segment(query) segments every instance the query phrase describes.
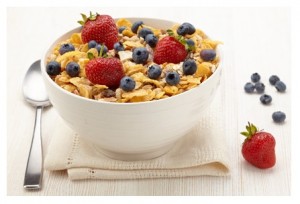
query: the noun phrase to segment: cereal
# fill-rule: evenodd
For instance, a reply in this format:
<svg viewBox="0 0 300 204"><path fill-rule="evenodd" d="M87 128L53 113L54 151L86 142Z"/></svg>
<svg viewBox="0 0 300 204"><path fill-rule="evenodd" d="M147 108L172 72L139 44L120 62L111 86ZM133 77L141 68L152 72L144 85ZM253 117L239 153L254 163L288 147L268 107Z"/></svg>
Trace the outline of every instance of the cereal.
<svg viewBox="0 0 300 204"><path fill-rule="evenodd" d="M120 18L116 23L117 27L121 27L124 26L128 28L131 28L132 24L130 21L124 18Z"/></svg>
<svg viewBox="0 0 300 204"><path fill-rule="evenodd" d="M168 85L163 88L163 89L167 95L174 95L178 93L178 88L175 86L170 86Z"/></svg>
<svg viewBox="0 0 300 204"><path fill-rule="evenodd" d="M82 44L81 35L81 33L73 33L70 39L70 42L74 44Z"/></svg>
<svg viewBox="0 0 300 204"><path fill-rule="evenodd" d="M138 41L137 42L133 41L125 41L123 44L126 50L127 48L127 50L130 49L139 47L143 47L145 46Z"/></svg>
<svg viewBox="0 0 300 204"><path fill-rule="evenodd" d="M203 62L201 63L197 63L197 70L195 74L196 77L201 77L205 76L209 77L212 73L211 68L212 68L212 64L209 62Z"/></svg>
<svg viewBox="0 0 300 204"><path fill-rule="evenodd" d="M189 52L187 57L195 61L197 66L196 72L191 75L184 75L183 70L183 60L179 63L164 63L159 65L162 71L160 77L153 79L148 77L147 73L148 67L156 63L153 62L155 51L155 47L143 38L132 32L132 22L125 18L121 18L116 21L116 28L125 27L122 33L118 33L118 39L125 51L116 51L112 48L104 55L107 57L115 57L119 58L122 64L125 75L131 77L135 82L135 88L131 91L125 91L117 87L110 87L100 84L93 84L87 78L85 69L90 60L94 58L102 57L96 48L89 48L88 43L83 43L80 32L71 34L70 38L57 44L48 58L48 62L54 60L61 64L61 74L51 77L57 85L66 90L72 93L83 97L100 101L122 103L142 102L169 98L194 88L200 85L212 75L218 67L220 59L218 55L211 61L204 61L200 56L200 51L204 49L212 49L216 50L218 45L222 42L209 39L205 33L201 29L196 28L194 33L181 36L177 34L177 30L181 24L176 24L168 30L163 30L145 25L139 27L137 33L143 28L148 28L159 40L169 35L172 36L185 45L185 49ZM133 49L145 47L149 54L147 61L140 64L133 62ZM79 77L70 77L65 70L68 63L75 62L80 66ZM170 71L179 73L180 79L179 84L171 86L167 84L165 78ZM66 43L71 43L76 50L67 52L61 55L59 52L60 46ZM192 40L195 46L191 48L186 44L185 40Z"/></svg>

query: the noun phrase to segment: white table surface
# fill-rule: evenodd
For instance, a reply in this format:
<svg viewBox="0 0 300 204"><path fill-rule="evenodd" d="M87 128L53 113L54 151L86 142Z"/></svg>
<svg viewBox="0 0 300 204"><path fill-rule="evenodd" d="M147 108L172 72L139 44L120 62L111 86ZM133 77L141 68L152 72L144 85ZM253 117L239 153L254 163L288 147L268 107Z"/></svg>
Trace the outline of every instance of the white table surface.
<svg viewBox="0 0 300 204"><path fill-rule="evenodd" d="M176 8L172 9L160 8L155 9L137 8L75 8L71 9L63 8L8 8L7 13L7 109L7 195L13 195L290 195L291 189L291 170L290 153L291 124L290 117L291 113L290 102L290 33L289 10L281 8L223 8ZM205 31L216 39L223 41L226 49L225 56L225 66L222 83L226 91L224 106L226 110L226 129L221 139L227 142L231 161L231 177L200 177L165 179L131 180L92 180L70 181L65 171L53 172L44 171L43 188L39 191L27 191L22 188L26 163L32 135L34 116L34 109L24 102L22 94L22 81L27 69L33 61L41 58L43 53L53 40L64 32L76 26L81 13L88 13L90 10L108 14L114 17L129 17L136 16L162 18L180 22L190 22ZM274 134L277 143L276 147L277 163L274 168L263 170L258 169L245 162L240 152L243 138L239 133L243 130L248 120L260 127ZM243 85L250 80L250 75L255 72L260 73L266 86L266 91L274 98L271 106L264 106L260 104L258 94L249 95L244 93ZM58 115L52 107L43 112L43 147L45 152L50 141L52 129ZM277 74L287 85L287 93L279 94L268 82L268 77L273 74ZM286 123L280 126L272 122L271 115L276 110L284 111L287 115Z"/></svg>

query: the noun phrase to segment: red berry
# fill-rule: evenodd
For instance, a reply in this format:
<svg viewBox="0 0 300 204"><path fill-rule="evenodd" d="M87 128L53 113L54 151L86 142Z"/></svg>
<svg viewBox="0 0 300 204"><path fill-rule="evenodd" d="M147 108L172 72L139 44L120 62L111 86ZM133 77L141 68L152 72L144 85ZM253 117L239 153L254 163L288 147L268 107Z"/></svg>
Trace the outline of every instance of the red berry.
<svg viewBox="0 0 300 204"><path fill-rule="evenodd" d="M87 63L87 64L85 69L87 78L94 84L98 84L105 85L111 88L116 88L120 85L120 80L124 77L124 73L121 61L119 59L115 58L96 58L91 60Z"/></svg>
<svg viewBox="0 0 300 204"><path fill-rule="evenodd" d="M270 133L266 132L258 131L256 127L252 124L248 123L248 126L246 126L247 132L242 132L241 134L247 137L244 142L242 148L242 154L246 161L259 168L264 169L269 168L274 166L276 162L275 147L276 142L275 141L274 137Z"/></svg>
<svg viewBox="0 0 300 204"><path fill-rule="evenodd" d="M103 15L95 14L95 15L90 13L90 17L87 18L84 14L82 14L83 18L84 21L79 21L79 23L83 25L82 32L81 30L81 35L83 43L87 43L92 40L94 40L98 43L101 44L105 44L108 48L109 49L113 49L113 45L117 42L118 42L118 30L116 25L112 17L108 15Z"/></svg>
<svg viewBox="0 0 300 204"><path fill-rule="evenodd" d="M154 62L158 64L162 64L166 62L169 63L179 63L185 60L186 57L188 53L187 52L184 45L182 44L177 40L173 37L169 36L162 38L157 44L154 53Z"/></svg>

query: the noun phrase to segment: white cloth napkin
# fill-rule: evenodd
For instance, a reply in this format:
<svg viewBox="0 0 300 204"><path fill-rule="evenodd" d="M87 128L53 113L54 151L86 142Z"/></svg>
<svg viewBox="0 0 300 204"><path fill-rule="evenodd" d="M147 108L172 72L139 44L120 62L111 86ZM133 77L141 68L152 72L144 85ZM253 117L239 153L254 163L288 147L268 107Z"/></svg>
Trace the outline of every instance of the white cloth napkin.
<svg viewBox="0 0 300 204"><path fill-rule="evenodd" d="M224 140L224 108L222 104L224 94L219 90L212 104L204 114L198 125L188 134L179 140L169 152L157 158L143 161L122 161L111 159L91 148L80 139L80 136L64 124L63 120L57 121L57 127L54 131L45 159L44 165L46 170L54 171L57 170L67 170L70 180L87 179L131 179L154 178L166 178L209 175L212 176L224 176L229 175L229 160L227 150L227 144Z"/></svg>

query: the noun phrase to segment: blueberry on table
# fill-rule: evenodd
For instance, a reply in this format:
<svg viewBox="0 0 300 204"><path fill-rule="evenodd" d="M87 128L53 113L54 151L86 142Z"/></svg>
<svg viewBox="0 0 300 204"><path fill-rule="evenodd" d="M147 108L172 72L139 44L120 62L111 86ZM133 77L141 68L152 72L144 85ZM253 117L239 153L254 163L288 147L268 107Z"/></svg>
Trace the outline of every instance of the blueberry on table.
<svg viewBox="0 0 300 204"><path fill-rule="evenodd" d="M92 40L88 42L88 47L89 49L94 48L99 44L94 40Z"/></svg>
<svg viewBox="0 0 300 204"><path fill-rule="evenodd" d="M67 64L66 69L67 74L72 77L76 77L78 76L80 71L80 67L79 64L78 64L75 62L71 62Z"/></svg>
<svg viewBox="0 0 300 204"><path fill-rule="evenodd" d="M286 86L283 82L279 80L279 82L278 80L275 84L275 88L278 90L276 91L283 92L286 90Z"/></svg>
<svg viewBox="0 0 300 204"><path fill-rule="evenodd" d="M172 86L175 85L177 85L180 81L180 77L178 73L174 71L171 71L166 74L166 78L164 79L166 79L166 83Z"/></svg>
<svg viewBox="0 0 300 204"><path fill-rule="evenodd" d="M160 66L156 64L152 64L154 65L149 66L147 73L148 77L151 79L157 79L161 76L162 70Z"/></svg>
<svg viewBox="0 0 300 204"><path fill-rule="evenodd" d="M122 78L120 82L120 88L123 90L129 92L127 91L131 91L135 88L136 82L131 77L127 76L126 76Z"/></svg>
<svg viewBox="0 0 300 204"><path fill-rule="evenodd" d="M62 44L59 50L59 53L62 55L67 52L74 51L75 49L75 47L70 43L65 43L67 44Z"/></svg>
<svg viewBox="0 0 300 204"><path fill-rule="evenodd" d="M256 92L259 93L263 93L265 89L265 85L263 83L259 82L258 81L255 85Z"/></svg>
<svg viewBox="0 0 300 204"><path fill-rule="evenodd" d="M216 51L213 49L204 49L200 51L200 57L205 61L211 61L215 59L216 55Z"/></svg>
<svg viewBox="0 0 300 204"><path fill-rule="evenodd" d="M277 111L273 113L272 116L273 121L277 123L280 123L285 122L283 121L287 118L286 117L285 113L284 113L280 111Z"/></svg>
<svg viewBox="0 0 300 204"><path fill-rule="evenodd" d="M244 89L246 93L253 93L255 88L255 85L250 82L248 82L244 85Z"/></svg>
<svg viewBox="0 0 300 204"><path fill-rule="evenodd" d="M145 39L146 42L150 47L154 48L156 45L158 41L158 38L153 34L148 34Z"/></svg>
<svg viewBox="0 0 300 204"><path fill-rule="evenodd" d="M137 34L137 29L138 31L139 26L143 25L143 21L136 21L138 22L134 22L132 25L131 29L133 33Z"/></svg>
<svg viewBox="0 0 300 204"><path fill-rule="evenodd" d="M186 22L184 23L178 27L177 32L178 35L182 35L183 36L187 34L191 35L192 34L196 31L195 27L191 24Z"/></svg>
<svg viewBox="0 0 300 204"><path fill-rule="evenodd" d="M132 58L135 63L139 64L143 64L147 62L149 55L149 53L147 49L143 47L139 47L141 48L135 48L133 51Z"/></svg>
<svg viewBox="0 0 300 204"><path fill-rule="evenodd" d="M270 75L269 81L271 85L275 85L276 82L280 80L280 78L276 75L272 75L271 77Z"/></svg>
<svg viewBox="0 0 300 204"><path fill-rule="evenodd" d="M61 69L61 65L57 62L55 61L51 61L47 64L46 69L47 73L52 76L54 76L60 74Z"/></svg>
<svg viewBox="0 0 300 204"><path fill-rule="evenodd" d="M260 77L261 78L259 74L257 73L253 73L251 76L251 81L255 83L260 81Z"/></svg>
<svg viewBox="0 0 300 204"><path fill-rule="evenodd" d="M260 99L261 103L265 105L270 104L272 100L272 97L270 95L264 94L260 97Z"/></svg>
<svg viewBox="0 0 300 204"><path fill-rule="evenodd" d="M122 26L118 28L118 33L122 34L122 33L126 28L126 26Z"/></svg>
<svg viewBox="0 0 300 204"><path fill-rule="evenodd" d="M186 75L192 75L196 72L197 68L197 64L196 64L195 60L191 59L188 59L184 61L183 66L183 73Z"/></svg>
<svg viewBox="0 0 300 204"><path fill-rule="evenodd" d="M151 29L147 28L143 28L139 31L138 35L139 39L141 37L145 39L147 35L152 34L153 34L153 31Z"/></svg>
<svg viewBox="0 0 300 204"><path fill-rule="evenodd" d="M114 47L114 49L116 52L123 51L125 50L123 44L120 42L116 42L113 47Z"/></svg>

